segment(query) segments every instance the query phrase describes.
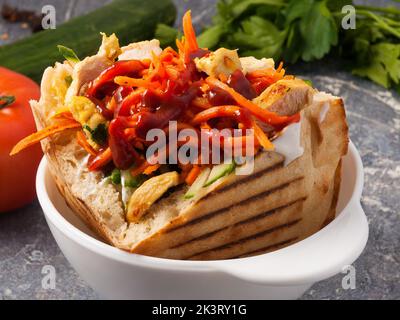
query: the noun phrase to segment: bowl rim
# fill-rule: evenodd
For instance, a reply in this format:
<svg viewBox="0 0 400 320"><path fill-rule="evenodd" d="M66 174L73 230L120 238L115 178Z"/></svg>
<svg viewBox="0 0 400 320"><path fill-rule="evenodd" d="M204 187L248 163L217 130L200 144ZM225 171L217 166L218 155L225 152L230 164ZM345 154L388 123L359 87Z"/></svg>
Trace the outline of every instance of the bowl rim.
<svg viewBox="0 0 400 320"><path fill-rule="evenodd" d="M95 253L107 258L138 267L143 267L158 270L197 272L222 271L220 266L224 264L241 261L246 262L258 259L263 256L271 255L270 253L244 258L220 260L198 261L178 260L146 256L127 252L100 241L80 230L65 219L60 212L56 209L49 196L46 189L46 177L49 173L47 166L49 165L45 156L44 156L39 166L36 179L37 196L46 218L47 222L53 224L63 235L79 245ZM353 192L348 201L340 213L338 213L339 217L344 212L351 206L360 201L363 185L363 167L361 159L358 152L353 143L349 141L348 155L354 159L356 168ZM313 241L314 237L324 231L326 227L332 228L338 223L340 219L336 218L329 224L311 236L292 245L274 252L280 252L307 241Z"/></svg>

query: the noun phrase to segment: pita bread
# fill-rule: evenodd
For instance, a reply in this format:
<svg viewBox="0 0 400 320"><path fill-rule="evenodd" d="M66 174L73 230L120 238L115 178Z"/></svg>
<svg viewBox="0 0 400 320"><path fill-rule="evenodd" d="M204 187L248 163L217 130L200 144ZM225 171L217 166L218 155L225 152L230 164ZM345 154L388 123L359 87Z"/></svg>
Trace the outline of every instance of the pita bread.
<svg viewBox="0 0 400 320"><path fill-rule="evenodd" d="M145 216L137 223L127 223L119 191L111 184L105 184L101 173L89 172L85 165L86 153L76 142L74 129L69 130L42 141L42 148L48 160L50 171L60 192L69 206L81 217L86 224L109 244L134 253L165 258L197 260L228 259L255 255L275 250L299 241L315 233L334 218L340 183L341 157L347 153L348 131L343 100L330 95L313 91L303 92L304 97L311 95L311 100L296 107L289 106L287 113L296 113L301 110L301 124L300 143L304 151L301 156L286 164L284 155L277 152L264 151L258 154L255 160L255 172L248 176L231 176L213 184L204 197L196 201L183 199L187 186L181 186L168 196L162 198L153 205ZM42 84L42 99L38 102L32 100L31 105L38 129L48 126L47 119L55 106L48 89L59 73L56 68L66 68L61 63L46 70ZM86 81L90 80L102 70L97 70L92 77L86 73ZM108 63L103 57L96 57L106 67ZM75 91L81 90L82 83L76 83Z"/></svg>

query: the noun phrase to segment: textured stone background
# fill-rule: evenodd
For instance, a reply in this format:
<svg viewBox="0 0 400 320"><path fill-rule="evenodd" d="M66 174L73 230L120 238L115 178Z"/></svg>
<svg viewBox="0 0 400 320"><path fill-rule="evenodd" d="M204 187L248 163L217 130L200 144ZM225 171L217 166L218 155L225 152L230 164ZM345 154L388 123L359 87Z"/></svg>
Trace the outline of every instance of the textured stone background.
<svg viewBox="0 0 400 320"><path fill-rule="evenodd" d="M354 77L340 69L335 61L325 61L312 66L300 64L288 71L310 78L318 89L329 91L344 98L350 127L351 138L360 151L365 168L365 184L362 202L370 224L370 235L366 249L355 264L357 281L355 290L343 290L341 286L342 275L338 275L315 285L304 295L302 299L400 299L400 223L399 218L400 174L400 97L394 91L388 91L365 80ZM48 228L39 205L36 202L26 208L5 214L0 216L0 299L96 299L97 295L73 270L58 248ZM109 0L0 0L0 5L6 2L21 7L40 11L41 5L52 4L57 8L57 17L58 23L109 2ZM209 21L214 9L215 0L174 0L179 9L179 18L187 8L193 9L194 23L200 28ZM41 288L42 267L47 264L55 266L57 274L57 284L55 290L45 290ZM20 24L10 25L0 19L0 35L6 31L11 36L7 41L0 40L0 45L28 35L30 31L21 29ZM379 4L387 4L388 0L367 2Z"/></svg>

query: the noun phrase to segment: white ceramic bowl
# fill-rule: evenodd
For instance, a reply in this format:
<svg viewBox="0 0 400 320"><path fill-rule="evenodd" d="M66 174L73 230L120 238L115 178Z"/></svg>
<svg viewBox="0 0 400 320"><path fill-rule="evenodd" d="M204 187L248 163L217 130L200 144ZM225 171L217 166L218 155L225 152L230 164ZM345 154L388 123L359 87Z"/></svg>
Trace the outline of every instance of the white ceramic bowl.
<svg viewBox="0 0 400 320"><path fill-rule="evenodd" d="M298 298L314 283L332 276L342 271L343 267L354 262L364 249L368 236L368 226L366 217L360 204L360 200L363 184L363 171L361 159L354 145L350 143L348 154L343 158L343 174L336 219L317 233L302 241L278 251L253 257L233 260L207 261L183 261L155 258L128 253L103 243L80 221L68 207L56 188L47 167L47 161L43 158L37 174L37 194L53 236L66 257L82 278L104 298L131 299L291 299Z"/></svg>

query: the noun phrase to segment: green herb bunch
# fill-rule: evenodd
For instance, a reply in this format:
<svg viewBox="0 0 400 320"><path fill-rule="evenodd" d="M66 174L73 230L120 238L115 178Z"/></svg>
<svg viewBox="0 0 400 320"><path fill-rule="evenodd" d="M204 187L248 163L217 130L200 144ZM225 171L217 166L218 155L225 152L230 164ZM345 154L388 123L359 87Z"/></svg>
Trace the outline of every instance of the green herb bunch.
<svg viewBox="0 0 400 320"><path fill-rule="evenodd" d="M282 60L288 63L294 63L300 60L307 62L321 59L329 54L346 60L351 67L352 73L369 79L387 88L396 87L400 93L400 9L393 6L385 7L377 7L356 5L350 0L219 0L217 7L217 13L213 19L213 23L200 34L198 38L199 44L203 47L214 49L218 47L239 48L241 56L272 57L277 61ZM355 8L356 18L356 28L345 30L342 26L342 19L346 18L347 12L342 13L342 8L347 5L351 5ZM157 36L161 38L165 44L170 43L176 35L170 27L160 26L157 30ZM396 2L400 0L391 0Z"/></svg>

